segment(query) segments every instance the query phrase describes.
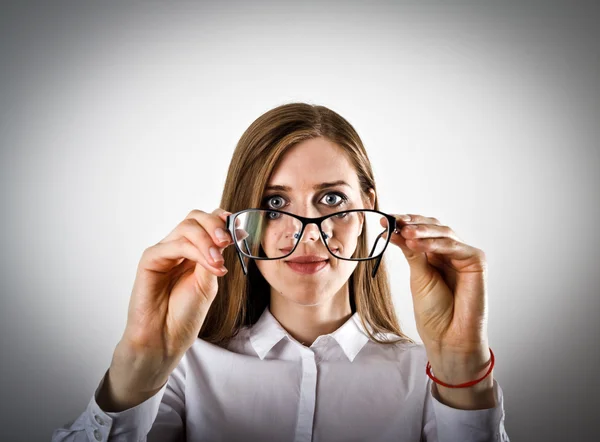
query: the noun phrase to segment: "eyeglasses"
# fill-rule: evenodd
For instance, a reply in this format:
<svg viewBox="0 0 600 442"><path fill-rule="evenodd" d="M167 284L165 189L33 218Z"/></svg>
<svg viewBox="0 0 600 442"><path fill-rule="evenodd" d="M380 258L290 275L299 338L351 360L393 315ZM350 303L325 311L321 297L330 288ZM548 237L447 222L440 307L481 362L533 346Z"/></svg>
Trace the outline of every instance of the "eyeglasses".
<svg viewBox="0 0 600 442"><path fill-rule="evenodd" d="M226 226L234 241L239 259L245 275L247 275L247 267L242 257L259 260L275 260L288 257L293 253L301 239L308 224L317 224L320 236L329 253L336 258L349 261L362 261L377 259L371 275L374 278L392 233L396 230L396 220L394 216L376 210L364 209L356 209L332 213L321 217L309 218L274 209L246 209L227 216ZM381 224L382 219L386 220L385 227Z"/></svg>

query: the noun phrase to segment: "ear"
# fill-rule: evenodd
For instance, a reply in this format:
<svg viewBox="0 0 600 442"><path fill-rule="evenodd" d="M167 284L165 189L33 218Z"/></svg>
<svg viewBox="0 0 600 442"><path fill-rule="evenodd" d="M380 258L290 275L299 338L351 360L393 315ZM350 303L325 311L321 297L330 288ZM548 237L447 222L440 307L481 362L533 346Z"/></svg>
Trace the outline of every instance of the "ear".
<svg viewBox="0 0 600 442"><path fill-rule="evenodd" d="M376 199L376 194L374 189L372 188L371 187L368 191L368 196L369 200L367 203L367 208L374 210Z"/></svg>
<svg viewBox="0 0 600 442"><path fill-rule="evenodd" d="M370 188L367 193L368 201L365 202L366 206L366 208L373 210L374 210L376 198L376 194L373 188ZM361 235L364 227L365 226L361 224L360 229Z"/></svg>

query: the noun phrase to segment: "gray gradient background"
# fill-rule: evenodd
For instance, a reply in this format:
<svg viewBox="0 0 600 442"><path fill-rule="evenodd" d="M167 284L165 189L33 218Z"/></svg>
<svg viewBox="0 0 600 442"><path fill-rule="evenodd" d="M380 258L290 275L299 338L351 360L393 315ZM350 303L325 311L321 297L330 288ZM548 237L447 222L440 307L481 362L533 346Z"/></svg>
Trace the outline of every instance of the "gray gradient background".
<svg viewBox="0 0 600 442"><path fill-rule="evenodd" d="M19 441L49 440L52 430L82 413L106 368L125 325L130 290L142 250L163 238L194 208L211 211L217 206L231 154L240 135L255 118L275 105L298 100L327 105L349 119L364 140L374 166L382 209L392 213L418 213L439 218L470 244L486 251L489 263L489 337L498 361L494 372L505 393L506 427L512 441L598 441L600 358L598 348L599 285L600 41L598 8L591 2L429 2L259 3L171 2L167 3L85 2L3 3L0 15L0 79L1 333L2 440ZM404 330L418 341L408 283L408 268L400 249L386 251L398 313Z"/></svg>

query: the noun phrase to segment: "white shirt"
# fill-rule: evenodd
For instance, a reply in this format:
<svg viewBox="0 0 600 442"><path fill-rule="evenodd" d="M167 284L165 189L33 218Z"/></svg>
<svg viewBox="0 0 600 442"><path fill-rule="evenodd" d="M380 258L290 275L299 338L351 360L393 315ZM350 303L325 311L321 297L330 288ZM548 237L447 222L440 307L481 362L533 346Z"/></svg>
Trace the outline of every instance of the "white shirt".
<svg viewBox="0 0 600 442"><path fill-rule="evenodd" d="M187 351L161 390L143 403L122 412L104 412L97 406L96 397L105 379L105 374L85 410L71 425L54 431L52 441L281 441L308 442L360 441L379 442L488 441L509 442L504 426L503 392L495 379L496 408L480 410L460 410L444 405L433 396L431 379L425 373L427 358L423 344L406 343L381 344L369 339L356 312L344 325L332 333L318 337L310 347L304 346L287 333L267 307L255 325L243 328L225 349L198 338Z"/></svg>

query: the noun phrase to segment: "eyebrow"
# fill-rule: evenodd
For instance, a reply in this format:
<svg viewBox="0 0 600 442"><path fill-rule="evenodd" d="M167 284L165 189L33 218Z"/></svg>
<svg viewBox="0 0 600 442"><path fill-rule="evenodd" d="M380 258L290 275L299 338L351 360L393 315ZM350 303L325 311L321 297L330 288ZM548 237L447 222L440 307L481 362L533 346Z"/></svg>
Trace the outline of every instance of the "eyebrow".
<svg viewBox="0 0 600 442"><path fill-rule="evenodd" d="M352 187L348 183L342 180L338 180L331 182L324 182L313 186L313 190L319 190L332 187L339 186L343 186ZM288 186L280 185L270 185L265 188L265 191L282 191L291 192L292 188Z"/></svg>

